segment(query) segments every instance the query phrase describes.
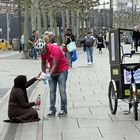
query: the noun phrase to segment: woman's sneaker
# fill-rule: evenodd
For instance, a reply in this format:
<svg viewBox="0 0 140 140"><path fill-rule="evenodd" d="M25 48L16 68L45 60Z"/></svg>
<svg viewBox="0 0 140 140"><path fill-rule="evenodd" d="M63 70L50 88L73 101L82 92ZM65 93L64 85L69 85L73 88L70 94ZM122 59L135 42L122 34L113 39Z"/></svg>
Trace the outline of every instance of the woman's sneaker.
<svg viewBox="0 0 140 140"><path fill-rule="evenodd" d="M55 116L56 111L50 110L50 112L46 115L49 116Z"/></svg>
<svg viewBox="0 0 140 140"><path fill-rule="evenodd" d="M61 110L58 114L59 117L63 116L67 114L67 111Z"/></svg>

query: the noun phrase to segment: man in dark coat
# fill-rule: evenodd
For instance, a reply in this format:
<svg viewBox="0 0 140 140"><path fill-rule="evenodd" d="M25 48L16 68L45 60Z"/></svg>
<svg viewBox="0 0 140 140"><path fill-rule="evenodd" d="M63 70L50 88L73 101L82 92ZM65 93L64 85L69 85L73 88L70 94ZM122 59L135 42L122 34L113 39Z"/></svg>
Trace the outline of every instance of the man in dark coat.
<svg viewBox="0 0 140 140"><path fill-rule="evenodd" d="M41 104L36 101L34 102L29 102L28 99L26 88L27 88L33 84L37 79L36 77L31 79L32 80L27 81L26 76L22 75L20 75L16 77L14 81L14 85L11 91L9 100L8 111L8 115L10 119L11 122L23 123L28 122L38 121L41 119L39 119L37 111L33 108L31 108L35 105L37 105Z"/></svg>
<svg viewBox="0 0 140 140"><path fill-rule="evenodd" d="M134 46L136 51L138 51L138 42L140 39L140 33L138 29L138 27L135 27L133 32L132 39L134 42Z"/></svg>

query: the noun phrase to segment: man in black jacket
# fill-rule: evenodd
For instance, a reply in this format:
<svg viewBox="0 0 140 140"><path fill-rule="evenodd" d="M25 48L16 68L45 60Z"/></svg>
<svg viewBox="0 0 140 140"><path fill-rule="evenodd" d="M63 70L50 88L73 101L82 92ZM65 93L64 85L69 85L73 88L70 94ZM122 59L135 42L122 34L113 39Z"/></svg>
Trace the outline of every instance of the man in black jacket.
<svg viewBox="0 0 140 140"><path fill-rule="evenodd" d="M137 52L138 50L138 42L140 39L140 33L138 29L138 27L134 27L133 36L132 34L132 39L134 42L134 47Z"/></svg>

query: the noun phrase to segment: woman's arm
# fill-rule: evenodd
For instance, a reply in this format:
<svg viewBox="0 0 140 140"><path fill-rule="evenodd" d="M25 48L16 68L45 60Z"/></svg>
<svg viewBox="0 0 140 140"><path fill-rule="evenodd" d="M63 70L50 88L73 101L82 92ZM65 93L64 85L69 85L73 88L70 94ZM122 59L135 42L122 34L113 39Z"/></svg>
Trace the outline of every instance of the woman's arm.
<svg viewBox="0 0 140 140"><path fill-rule="evenodd" d="M46 59L45 58L41 58L41 67L43 72L46 73Z"/></svg>
<svg viewBox="0 0 140 140"><path fill-rule="evenodd" d="M28 81L27 80L26 87L27 88L33 84L37 79L35 76L34 78L33 78Z"/></svg>

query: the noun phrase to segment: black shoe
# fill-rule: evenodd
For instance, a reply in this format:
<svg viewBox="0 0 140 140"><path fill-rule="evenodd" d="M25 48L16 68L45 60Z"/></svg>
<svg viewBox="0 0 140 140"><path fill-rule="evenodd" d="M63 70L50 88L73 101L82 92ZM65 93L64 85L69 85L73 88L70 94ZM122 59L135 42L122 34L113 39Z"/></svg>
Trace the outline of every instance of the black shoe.
<svg viewBox="0 0 140 140"><path fill-rule="evenodd" d="M55 116L56 111L51 110L47 115L48 116Z"/></svg>
<svg viewBox="0 0 140 140"><path fill-rule="evenodd" d="M59 117L63 116L67 114L67 111L61 110L58 115Z"/></svg>

